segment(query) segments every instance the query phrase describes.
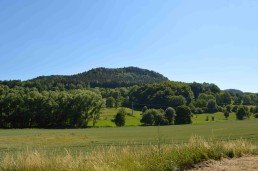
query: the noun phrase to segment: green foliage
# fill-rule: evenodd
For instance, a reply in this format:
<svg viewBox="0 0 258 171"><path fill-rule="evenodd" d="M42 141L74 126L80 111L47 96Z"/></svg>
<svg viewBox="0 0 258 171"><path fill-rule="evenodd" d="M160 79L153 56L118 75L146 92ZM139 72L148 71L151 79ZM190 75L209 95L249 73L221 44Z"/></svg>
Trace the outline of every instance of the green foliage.
<svg viewBox="0 0 258 171"><path fill-rule="evenodd" d="M218 94L217 93L216 100L217 104L221 106L231 105L230 104L232 103L230 93L228 92L222 92Z"/></svg>
<svg viewBox="0 0 258 171"><path fill-rule="evenodd" d="M113 108L115 105L115 99L112 97L108 97L106 101L106 107L111 108Z"/></svg>
<svg viewBox="0 0 258 171"><path fill-rule="evenodd" d="M100 117L95 126L96 127L114 127L116 126L114 122L113 122L116 115L119 111L122 108L115 109L117 108L106 108L101 111L101 113ZM138 111L134 110L134 112L133 117L131 114L132 110L128 108L124 108L126 112L125 118L126 122L125 121L125 126L137 126L141 125L140 119L142 118L141 111ZM93 122L91 119L88 124L88 126L93 126Z"/></svg>
<svg viewBox="0 0 258 171"><path fill-rule="evenodd" d="M248 111L244 106L240 106L237 111L236 113L236 117L238 120L242 120L248 117L249 117Z"/></svg>
<svg viewBox="0 0 258 171"><path fill-rule="evenodd" d="M228 119L230 112L226 110L224 113L225 118Z"/></svg>
<svg viewBox="0 0 258 171"><path fill-rule="evenodd" d="M174 108L170 107L168 107L165 111L165 117L168 121L168 124L174 124L174 121L176 116L176 112Z"/></svg>
<svg viewBox="0 0 258 171"><path fill-rule="evenodd" d="M186 103L186 99L181 95L179 96L170 96L168 99L168 104L169 104L173 107L175 108L179 106L187 104Z"/></svg>
<svg viewBox="0 0 258 171"><path fill-rule="evenodd" d="M168 120L165 117L164 112L163 110L155 109L149 109L145 111L142 116L141 122L145 125L166 125L168 124Z"/></svg>
<svg viewBox="0 0 258 171"><path fill-rule="evenodd" d="M127 68L113 69L101 68L93 69L87 72L71 76L59 76L39 77L35 79L27 81L14 80L8 81L0 81L0 128L19 128L36 127L49 128L53 127L58 128L87 127L89 122L93 125L103 126L102 125L114 126L114 123L110 123L110 119L105 120L100 116L101 110L105 105L111 110L114 108L125 107L131 107L132 102L136 110L141 109L145 105L151 108L160 108L165 109L170 106L174 108L184 105L188 105L192 113L198 114L207 112L212 113L219 111L237 112L238 105L250 105L254 106L258 104L258 94L250 93L244 93L240 91L221 91L215 84L202 83L188 83L168 81L168 79L155 72L132 67ZM164 114L158 114L151 125L166 124L172 124L171 118ZM136 124L140 123L140 118L136 118L125 116ZM258 113L258 107L249 109L251 113ZM101 119L101 123L97 124L98 119ZM249 117L249 111L246 116ZM145 114L146 107L143 112Z"/></svg>
<svg viewBox="0 0 258 171"><path fill-rule="evenodd" d="M56 87L60 90L69 89L73 89L93 87L113 88L118 87L127 87L135 85L142 85L148 83L154 83L161 82L169 80L162 75L153 71L148 70L135 67L126 67L124 68L111 69L107 68L97 68L89 70L89 71L74 75L68 76L60 76L56 75L50 76L44 76L38 77L32 80L24 82L25 86L31 86L39 88L46 90L52 90Z"/></svg>
<svg viewBox="0 0 258 171"><path fill-rule="evenodd" d="M236 105L232 108L232 112L237 112L239 106Z"/></svg>
<svg viewBox="0 0 258 171"><path fill-rule="evenodd" d="M207 101L203 99L197 99L194 103L195 106L199 108L203 108L207 106Z"/></svg>
<svg viewBox="0 0 258 171"><path fill-rule="evenodd" d="M181 106L177 107L176 111L175 124L190 124L192 123L191 116L191 111L188 106L182 105L184 106Z"/></svg>
<svg viewBox="0 0 258 171"><path fill-rule="evenodd" d="M125 118L126 112L124 108L121 108L116 115L114 119L114 121L117 127L118 125L120 127L125 125Z"/></svg>
<svg viewBox="0 0 258 171"><path fill-rule="evenodd" d="M147 106L144 106L142 109L142 113L146 112L146 110L148 110Z"/></svg>
<svg viewBox="0 0 258 171"><path fill-rule="evenodd" d="M202 92L203 93L207 93L216 94L220 92L220 91L219 87L214 84L212 84L204 83L202 84L194 82L189 84L191 85L190 86L192 91L194 95L194 99L196 100Z"/></svg>
<svg viewBox="0 0 258 171"><path fill-rule="evenodd" d="M154 116L158 114L159 113L158 110L154 109L149 109L147 110L143 113L142 118L140 121L145 125L153 125L154 123Z"/></svg>
<svg viewBox="0 0 258 171"><path fill-rule="evenodd" d="M231 105L227 105L226 107L226 111L230 113L231 111L232 113L232 110Z"/></svg>
<svg viewBox="0 0 258 171"><path fill-rule="evenodd" d="M19 87L20 88L9 89L4 95L0 96L0 107L1 105L0 114L0 127L5 128L20 128L39 127L43 128L58 127L86 127L89 120L93 120L93 125L96 123L102 110L105 105L105 101L102 99L101 95L87 90L77 90L66 92L62 92L44 91L41 93L36 90L38 89L26 89Z"/></svg>
<svg viewBox="0 0 258 171"><path fill-rule="evenodd" d="M207 108L207 112L210 113L214 113L218 111L216 101L211 99L211 100L208 101Z"/></svg>
<svg viewBox="0 0 258 171"><path fill-rule="evenodd" d="M258 106L255 106L253 109L253 113L258 113Z"/></svg>
<svg viewBox="0 0 258 171"><path fill-rule="evenodd" d="M154 84L149 84L142 86L138 87L134 87L130 90L129 94L130 100L136 104L150 104L149 108L150 107L159 107L158 106L162 107L167 106L176 107L180 105L187 104L189 104L193 99L193 94L191 90L189 85L185 83L173 82L162 82L164 83ZM155 105L151 106L151 104Z"/></svg>

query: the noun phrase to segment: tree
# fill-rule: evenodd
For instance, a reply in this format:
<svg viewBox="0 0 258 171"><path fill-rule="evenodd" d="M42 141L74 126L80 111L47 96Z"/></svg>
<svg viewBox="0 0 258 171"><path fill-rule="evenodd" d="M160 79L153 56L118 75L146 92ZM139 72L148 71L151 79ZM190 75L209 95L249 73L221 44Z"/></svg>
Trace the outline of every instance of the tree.
<svg viewBox="0 0 258 171"><path fill-rule="evenodd" d="M236 117L238 120L242 120L246 118L247 116L248 118L248 112L244 106L240 106L237 111L236 113Z"/></svg>
<svg viewBox="0 0 258 171"><path fill-rule="evenodd" d="M232 110L230 105L227 105L226 107L226 111L230 113L231 111Z"/></svg>
<svg viewBox="0 0 258 171"><path fill-rule="evenodd" d="M140 121L141 122L145 125L153 125L154 123L154 116L156 112L156 110L154 109L149 109L147 110L143 113L142 118Z"/></svg>
<svg viewBox="0 0 258 171"><path fill-rule="evenodd" d="M226 110L225 112L224 110L224 116L227 120L228 118L230 113Z"/></svg>
<svg viewBox="0 0 258 171"><path fill-rule="evenodd" d="M109 108L113 108L115 106L115 102L116 102L114 98L112 97L108 97L106 101L106 107Z"/></svg>
<svg viewBox="0 0 258 171"><path fill-rule="evenodd" d="M193 102L191 102L188 106L190 109L192 113L196 114L197 113L196 108Z"/></svg>
<svg viewBox="0 0 258 171"><path fill-rule="evenodd" d="M258 106L255 106L253 113L254 111L254 113L258 113Z"/></svg>
<svg viewBox="0 0 258 171"><path fill-rule="evenodd" d="M165 111L165 117L168 121L168 124L174 124L174 121L176 116L176 112L174 108L170 107L168 107Z"/></svg>
<svg viewBox="0 0 258 171"><path fill-rule="evenodd" d="M218 111L216 101L214 100L209 100L207 105L207 109L209 113L214 113Z"/></svg>
<svg viewBox="0 0 258 171"><path fill-rule="evenodd" d="M146 106L145 105L142 109L142 113L144 113L147 109L148 111L148 107Z"/></svg>
<svg viewBox="0 0 258 171"><path fill-rule="evenodd" d="M202 84L194 82L190 84L191 89L194 95L195 100L197 100L198 97L201 92L203 91Z"/></svg>
<svg viewBox="0 0 258 171"><path fill-rule="evenodd" d="M142 116L141 122L145 125L167 125L168 123L168 121L165 117L164 112L163 110L153 109L149 109L145 111Z"/></svg>
<svg viewBox="0 0 258 171"><path fill-rule="evenodd" d="M169 101L169 105L171 105L173 107L177 107L183 105L187 104L186 103L186 99L181 95L179 96L170 96L168 100Z"/></svg>
<svg viewBox="0 0 258 171"><path fill-rule="evenodd" d="M194 102L195 106L195 107L202 108L206 107L207 105L207 101L202 99L196 99L198 100Z"/></svg>
<svg viewBox="0 0 258 171"><path fill-rule="evenodd" d="M115 116L114 123L115 121L116 126L119 126L120 127L125 125L125 118L126 112L124 108L121 108Z"/></svg>
<svg viewBox="0 0 258 171"><path fill-rule="evenodd" d="M188 106L183 105L178 107L177 106L176 112L177 116L176 114L175 120L175 124L190 124L192 123L191 118L191 111Z"/></svg>
<svg viewBox="0 0 258 171"><path fill-rule="evenodd" d="M154 116L154 125L167 125L168 124L168 120L165 118L164 113L165 112L157 112Z"/></svg>
<svg viewBox="0 0 258 171"><path fill-rule="evenodd" d="M232 108L232 112L237 112L239 106L236 105Z"/></svg>
<svg viewBox="0 0 258 171"><path fill-rule="evenodd" d="M71 121L71 126L76 127L85 127L88 125L88 121L93 118L93 122L97 122L95 121L99 118L98 116L103 108L105 107L105 102L102 98L100 94L95 93L91 91L85 90L77 90L79 91L74 91L70 94L72 94L71 100L70 98L68 106L69 106L69 116Z"/></svg>
<svg viewBox="0 0 258 171"><path fill-rule="evenodd" d="M229 93L230 92L223 92L219 93L216 97L216 101L218 105L223 106L230 105L232 102L231 97Z"/></svg>
<svg viewBox="0 0 258 171"><path fill-rule="evenodd" d="M253 105L252 100L250 94L244 94L243 97L243 105Z"/></svg>

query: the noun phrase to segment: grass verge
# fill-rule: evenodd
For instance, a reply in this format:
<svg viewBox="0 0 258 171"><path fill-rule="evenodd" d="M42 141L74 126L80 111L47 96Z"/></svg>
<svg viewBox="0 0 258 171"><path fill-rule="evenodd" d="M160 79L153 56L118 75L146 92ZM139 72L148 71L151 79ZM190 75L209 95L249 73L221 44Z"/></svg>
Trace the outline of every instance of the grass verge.
<svg viewBox="0 0 258 171"><path fill-rule="evenodd" d="M88 153L82 152L74 154L64 149L65 153L62 154L51 152L33 150L33 151L28 150L23 152L18 152L14 154L6 153L1 157L0 166L0 170L77 170L135 170L180 170L190 168L194 165L203 161L211 159L219 160L223 157L233 158L234 157L240 157L246 155L257 154L257 146L254 145L247 141L242 139L231 141L218 141L206 140L197 136L193 136L187 143L181 144L167 144L128 146L123 146L99 147Z"/></svg>

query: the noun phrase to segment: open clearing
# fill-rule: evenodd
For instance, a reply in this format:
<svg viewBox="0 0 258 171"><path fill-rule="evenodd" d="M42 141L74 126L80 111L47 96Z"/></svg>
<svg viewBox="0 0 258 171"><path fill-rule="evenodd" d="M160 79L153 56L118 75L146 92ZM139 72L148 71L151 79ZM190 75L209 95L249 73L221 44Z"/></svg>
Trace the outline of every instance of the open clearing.
<svg viewBox="0 0 258 171"><path fill-rule="evenodd" d="M206 124L212 122L225 122L236 121L236 117L235 113L230 113L228 119L225 119L223 112L217 112L213 114L207 113L193 115L192 120L192 122L193 124L197 124L201 123ZM114 117L119 110L121 108L107 108L103 110L99 120L97 122L95 126L98 127L114 127L116 126L114 122L111 121L115 118ZM126 121L125 126L138 126L142 124L140 121L141 117L142 119L141 113L143 112L135 110L133 112L133 116L130 115L132 112L132 110L128 108L125 108L126 111L129 115L126 115ZM88 125L92 127L93 123L91 120ZM254 119L254 117L252 115L250 119ZM212 117L214 117L214 121L212 121Z"/></svg>

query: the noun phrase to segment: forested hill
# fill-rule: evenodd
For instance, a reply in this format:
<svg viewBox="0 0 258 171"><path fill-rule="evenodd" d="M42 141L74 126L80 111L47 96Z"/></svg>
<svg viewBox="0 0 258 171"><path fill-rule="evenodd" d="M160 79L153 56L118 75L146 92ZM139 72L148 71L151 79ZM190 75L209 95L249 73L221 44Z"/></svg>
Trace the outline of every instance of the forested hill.
<svg viewBox="0 0 258 171"><path fill-rule="evenodd" d="M223 91L225 91L235 93L244 93L240 90L236 89L227 89Z"/></svg>
<svg viewBox="0 0 258 171"><path fill-rule="evenodd" d="M123 68L112 69L108 68L97 68L89 70L89 71L74 75L68 76L55 75L51 76L41 76L28 81L42 86L42 89L48 89L51 87L57 87L63 89L70 89L88 87L97 87L108 88L123 87L127 87L135 85L143 85L149 83L158 83L168 81L168 79L162 75L156 72L145 69L134 67L127 67Z"/></svg>

